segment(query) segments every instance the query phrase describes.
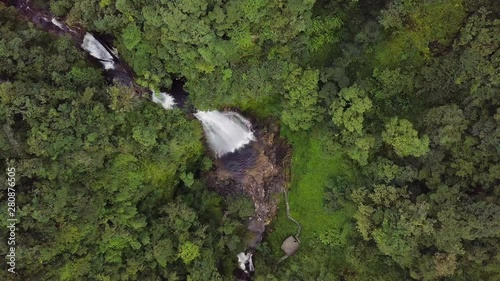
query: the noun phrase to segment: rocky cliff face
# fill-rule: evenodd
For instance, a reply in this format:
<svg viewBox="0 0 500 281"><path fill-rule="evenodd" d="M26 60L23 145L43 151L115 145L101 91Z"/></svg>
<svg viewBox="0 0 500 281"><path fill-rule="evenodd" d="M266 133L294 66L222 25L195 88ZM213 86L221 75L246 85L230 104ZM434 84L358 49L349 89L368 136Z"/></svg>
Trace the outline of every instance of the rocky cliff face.
<svg viewBox="0 0 500 281"><path fill-rule="evenodd" d="M269 224L276 213L278 199L278 194L282 192L285 186L288 176L287 170L290 162L290 148L288 144L279 137L279 126L269 123L256 130L257 141L253 142L247 147L238 151L215 160L215 171L211 171L205 176L210 188L226 197L231 195L242 194L248 196L253 200L255 207L254 221L260 222L263 226Z"/></svg>

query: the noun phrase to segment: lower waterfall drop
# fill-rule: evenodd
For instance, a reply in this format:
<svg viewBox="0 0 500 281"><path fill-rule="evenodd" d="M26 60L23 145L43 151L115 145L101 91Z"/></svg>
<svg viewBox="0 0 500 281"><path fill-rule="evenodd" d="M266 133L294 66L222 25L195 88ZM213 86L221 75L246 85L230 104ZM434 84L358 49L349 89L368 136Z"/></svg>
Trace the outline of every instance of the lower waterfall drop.
<svg viewBox="0 0 500 281"><path fill-rule="evenodd" d="M220 157L228 153L234 152L243 147L255 139L250 122L238 113L234 112L204 111L199 111L193 115L201 121L210 147L215 153L216 157Z"/></svg>

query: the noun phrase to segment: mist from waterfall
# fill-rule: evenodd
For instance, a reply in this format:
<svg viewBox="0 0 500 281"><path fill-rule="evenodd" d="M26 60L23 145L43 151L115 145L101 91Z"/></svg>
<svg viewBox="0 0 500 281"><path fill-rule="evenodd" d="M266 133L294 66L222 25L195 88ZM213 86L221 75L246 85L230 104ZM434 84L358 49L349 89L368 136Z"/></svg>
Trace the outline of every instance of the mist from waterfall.
<svg viewBox="0 0 500 281"><path fill-rule="evenodd" d="M255 139L250 122L238 113L232 112L206 111L199 111L193 115L201 121L204 129L209 146L214 152L217 158L227 153L233 152L243 147Z"/></svg>

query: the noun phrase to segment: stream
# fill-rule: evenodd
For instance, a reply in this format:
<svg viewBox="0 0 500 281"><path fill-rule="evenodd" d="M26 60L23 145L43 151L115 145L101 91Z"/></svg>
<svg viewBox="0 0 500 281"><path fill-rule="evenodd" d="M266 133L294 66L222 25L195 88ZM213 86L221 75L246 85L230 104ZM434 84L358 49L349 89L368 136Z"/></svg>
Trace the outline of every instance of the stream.
<svg viewBox="0 0 500 281"><path fill-rule="evenodd" d="M58 36L70 36L78 47L83 49L91 55L94 60L102 64L106 72L106 77L110 83L115 81L116 83L134 88L137 93L143 93L147 90L137 85L134 81L134 77L133 72L127 64L120 60L112 48L108 46L96 36L86 32L82 27L76 26L69 26L63 20L59 19L48 12L39 10L32 6L30 0L0 0L8 6L14 6L18 11L23 19L33 23L37 27L51 34Z"/></svg>

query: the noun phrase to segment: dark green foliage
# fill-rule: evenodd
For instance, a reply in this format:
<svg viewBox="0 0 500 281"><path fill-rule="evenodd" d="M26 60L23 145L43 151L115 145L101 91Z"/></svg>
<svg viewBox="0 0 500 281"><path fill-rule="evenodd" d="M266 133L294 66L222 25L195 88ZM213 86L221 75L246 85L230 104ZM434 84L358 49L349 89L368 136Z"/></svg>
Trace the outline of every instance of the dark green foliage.
<svg viewBox="0 0 500 281"><path fill-rule="evenodd" d="M325 189L325 208L332 211L336 211L344 207L346 203L350 198L351 193L354 188L353 183L344 177L336 177L330 179Z"/></svg>
<svg viewBox="0 0 500 281"><path fill-rule="evenodd" d="M121 58L135 70L137 84L154 89L171 86L173 77L185 77L190 103L202 110L236 107L259 116L277 118L294 149L289 197L293 215L303 225L301 251L277 266L282 240L296 231L282 210L256 254L256 280L500 280L500 185L500 4L493 0L287 1L228 1L56 0L35 4L93 32L113 35ZM23 280L231 280L235 254L243 249L244 229L240 222L251 215L253 205L243 197L227 202L205 190L199 171L208 171L212 163L203 153L201 125L179 110L166 111L132 95L132 89L105 84L102 71L83 61L86 57L69 39L50 36L17 19L14 9L0 6L0 156L20 170L21 257L18 268Z"/></svg>
<svg viewBox="0 0 500 281"><path fill-rule="evenodd" d="M496 75L489 71L497 68L499 44L491 45L497 33L498 23L488 19L487 14L484 10L470 16L454 43L453 50L422 69L425 75L413 77L415 87L405 86L404 91L416 91L428 99L423 102L429 107L418 107L410 111L420 112L420 117L406 113L421 129L420 135L408 120L394 117L385 122L385 128L380 136L391 149L378 152L389 158L378 158L365 173L373 181L369 188L355 190L352 196L358 207L355 216L358 228L364 239L375 242L379 251L388 256L399 266L407 270L412 278L426 280L445 278L452 280L492 280L499 276L491 268L498 268L497 253L499 244L490 242L498 239L500 232L498 220L494 219L500 209L498 202L498 184L499 176L496 170L499 160L498 123L496 119L498 108L498 92ZM450 77L440 72L449 68L448 64L455 65ZM481 269L474 264L489 260L488 266ZM403 160L409 156L417 157L411 161ZM396 89L390 84L386 84L390 91ZM458 95L463 99L456 99L451 93ZM462 64L455 64L454 60L459 60Z"/></svg>

